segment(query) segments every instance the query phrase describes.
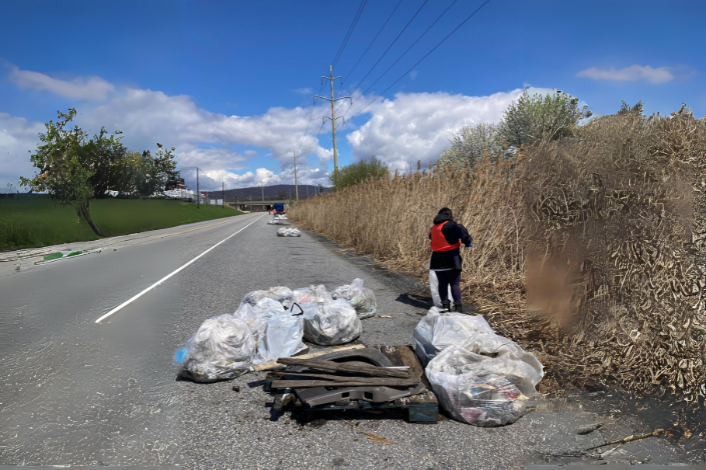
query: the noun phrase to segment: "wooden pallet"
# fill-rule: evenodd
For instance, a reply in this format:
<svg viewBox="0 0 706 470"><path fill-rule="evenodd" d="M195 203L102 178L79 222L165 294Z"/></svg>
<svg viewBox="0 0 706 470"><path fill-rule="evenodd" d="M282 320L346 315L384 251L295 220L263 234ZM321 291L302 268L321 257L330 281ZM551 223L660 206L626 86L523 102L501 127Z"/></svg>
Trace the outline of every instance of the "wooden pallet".
<svg viewBox="0 0 706 470"><path fill-rule="evenodd" d="M330 411L353 410L383 410L387 409L406 410L408 414L408 423L435 424L438 419L439 404L424 373L423 369L411 346L404 346L372 346L372 348L377 349L390 359L394 366L410 366L410 375L421 374L422 380L427 389L422 393L388 402L378 403L373 403L362 400L348 400L331 404L310 407L304 406L294 393L280 393L275 396L273 411ZM266 378L265 391L271 391L270 385L275 378L271 372Z"/></svg>

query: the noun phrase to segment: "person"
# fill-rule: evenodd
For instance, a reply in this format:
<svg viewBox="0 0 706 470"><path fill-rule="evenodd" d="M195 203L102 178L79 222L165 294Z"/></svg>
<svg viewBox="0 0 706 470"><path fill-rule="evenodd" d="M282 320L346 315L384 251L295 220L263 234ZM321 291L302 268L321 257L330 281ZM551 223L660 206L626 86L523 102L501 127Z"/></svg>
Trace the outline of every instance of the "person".
<svg viewBox="0 0 706 470"><path fill-rule="evenodd" d="M450 310L450 300L448 296L450 286L454 304L454 311L463 313L463 307L460 286L460 281L462 269L462 259L460 255L460 248L462 244L468 247L472 246L472 238L465 227L453 220L452 211L444 206L435 217L429 235L432 251L430 263L430 270L436 274L438 281L438 291L442 306L445 310Z"/></svg>

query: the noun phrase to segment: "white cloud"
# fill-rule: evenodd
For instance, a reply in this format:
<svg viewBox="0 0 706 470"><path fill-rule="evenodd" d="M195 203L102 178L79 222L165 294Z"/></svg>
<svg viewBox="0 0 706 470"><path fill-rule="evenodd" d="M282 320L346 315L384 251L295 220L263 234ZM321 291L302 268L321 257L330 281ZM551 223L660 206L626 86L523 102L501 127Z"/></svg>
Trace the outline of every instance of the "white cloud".
<svg viewBox="0 0 706 470"><path fill-rule="evenodd" d="M411 80L413 80L417 77L418 73L417 71L412 71L411 73L410 71L410 76Z"/></svg>
<svg viewBox="0 0 706 470"><path fill-rule="evenodd" d="M299 88L294 90L297 93L305 95L310 95L314 92L313 91L311 88Z"/></svg>
<svg viewBox="0 0 706 470"><path fill-rule="evenodd" d="M81 100L92 100L97 101L104 100L108 94L114 91L114 85L99 77L91 76L84 78L79 77L71 81L60 80L38 72L25 70L21 70L14 65L8 78L20 88L29 89L45 90L63 97Z"/></svg>
<svg viewBox="0 0 706 470"><path fill-rule="evenodd" d="M347 135L348 142L353 148L354 156L358 158L368 158L374 156L389 164L391 168L403 170L409 167L415 167L418 160L424 162L435 161L450 144L448 140L452 134L465 125L474 125L480 123L496 123L502 118L503 112L511 102L519 97L523 91L519 89L481 97L454 95L442 92L432 93L396 94L394 99L375 103L366 109L373 115L369 121L353 132ZM541 92L545 89L534 89Z"/></svg>
<svg viewBox="0 0 706 470"><path fill-rule="evenodd" d="M596 67L591 67L585 70L579 72L576 76L599 80L630 81L636 81L643 80L653 84L660 84L670 81L675 78L670 71L671 67L665 67L653 68L649 66L632 65L632 66L617 70L612 67L608 70L601 70Z"/></svg>
<svg viewBox="0 0 706 470"><path fill-rule="evenodd" d="M42 123L31 122L19 117L11 117L8 113L0 113L0 188L4 190L8 182L18 188L19 176L32 177L35 173L34 168L30 162L28 150L36 149L39 141L37 134L46 130Z"/></svg>

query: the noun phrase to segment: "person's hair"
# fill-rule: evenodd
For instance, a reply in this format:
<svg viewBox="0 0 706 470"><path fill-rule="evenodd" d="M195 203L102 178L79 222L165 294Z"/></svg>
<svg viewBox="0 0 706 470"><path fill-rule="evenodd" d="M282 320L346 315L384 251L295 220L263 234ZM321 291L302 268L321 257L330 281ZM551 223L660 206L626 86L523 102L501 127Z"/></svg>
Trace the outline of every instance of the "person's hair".
<svg viewBox="0 0 706 470"><path fill-rule="evenodd" d="M451 209L444 207L437 213L447 215L450 217L448 218L453 218Z"/></svg>

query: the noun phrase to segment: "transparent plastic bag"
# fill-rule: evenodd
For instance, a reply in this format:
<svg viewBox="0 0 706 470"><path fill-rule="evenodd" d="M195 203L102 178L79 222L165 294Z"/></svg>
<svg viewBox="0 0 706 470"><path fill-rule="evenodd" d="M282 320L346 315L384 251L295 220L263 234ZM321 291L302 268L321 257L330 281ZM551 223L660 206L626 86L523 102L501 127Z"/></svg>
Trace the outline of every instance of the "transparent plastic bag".
<svg viewBox="0 0 706 470"><path fill-rule="evenodd" d="M244 296L242 303L247 303L254 306L262 299L267 298L277 301L285 307L288 308L294 300L294 296L292 290L287 287L281 286L273 287L267 290L259 290L250 292Z"/></svg>
<svg viewBox="0 0 706 470"><path fill-rule="evenodd" d="M362 325L356 311L346 299L339 299L325 304L319 304L307 302L301 304L304 314L304 339L319 345L338 345L350 342L358 338L362 331Z"/></svg>
<svg viewBox="0 0 706 470"><path fill-rule="evenodd" d="M256 348L252 333L246 323L228 314L208 318L187 341L185 346L186 352L177 356L182 362L181 374L198 382L211 382L234 378L246 372L252 363Z"/></svg>
<svg viewBox="0 0 706 470"><path fill-rule="evenodd" d="M285 308L282 304L277 301L267 297L262 297L254 306L246 302L242 302L232 317L242 320L248 325L254 338L256 345L259 345L265 331L269 319L273 316L284 314Z"/></svg>
<svg viewBox="0 0 706 470"><path fill-rule="evenodd" d="M416 344L415 352L424 366L441 351L448 346L464 342L479 332L494 334L493 330L482 316L476 316L443 311L436 307L432 307L415 328L413 335Z"/></svg>
<svg viewBox="0 0 706 470"><path fill-rule="evenodd" d="M285 227L278 229L277 234L278 236L285 237L299 237L301 236L301 232L296 228L292 227Z"/></svg>
<svg viewBox="0 0 706 470"><path fill-rule="evenodd" d="M442 306L438 288L438 279L436 271L430 270L429 273L429 277L430 291L432 296L433 304L436 308L441 308ZM451 288L449 284L447 298L450 302L450 305L453 306L453 298Z"/></svg>
<svg viewBox="0 0 706 470"><path fill-rule="evenodd" d="M426 375L443 408L456 419L473 425L486 427L503 425L513 423L526 412L526 399L536 393L535 386L543 376L543 367L533 354L526 352L518 345L509 339L493 334L479 332L464 343L449 346L430 361L426 368Z"/></svg>
<svg viewBox="0 0 706 470"><path fill-rule="evenodd" d="M360 319L368 318L375 315L377 307L376 299L372 290L363 286L363 279L356 278L350 285L344 285L337 288L332 292L333 299L343 298L348 300L357 313Z"/></svg>
<svg viewBox="0 0 706 470"><path fill-rule="evenodd" d="M304 288L296 289L293 292L294 301L298 303L308 302L317 303L329 303L333 301L331 294L326 289L324 285L314 286Z"/></svg>
<svg viewBox="0 0 706 470"><path fill-rule="evenodd" d="M253 360L253 364L271 361L284 357L289 357L307 348L302 342L303 336L303 320L301 315L291 315L288 310L286 313L273 316L269 318L263 335L258 345L256 354Z"/></svg>

